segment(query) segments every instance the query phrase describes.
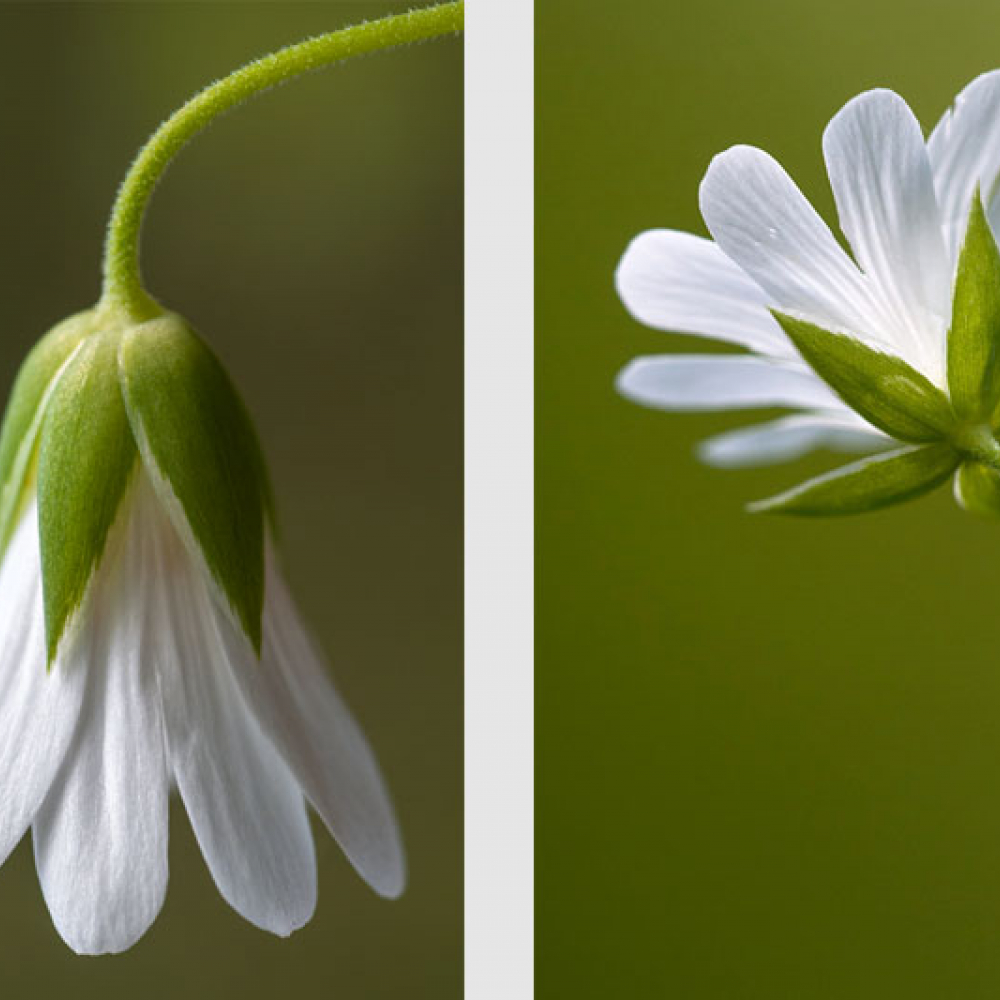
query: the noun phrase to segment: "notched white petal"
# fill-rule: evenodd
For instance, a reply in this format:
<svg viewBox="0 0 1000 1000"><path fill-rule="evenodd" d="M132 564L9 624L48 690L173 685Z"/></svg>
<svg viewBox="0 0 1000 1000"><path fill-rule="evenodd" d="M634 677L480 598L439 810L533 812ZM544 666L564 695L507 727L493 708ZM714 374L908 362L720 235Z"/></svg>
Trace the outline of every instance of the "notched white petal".
<svg viewBox="0 0 1000 1000"><path fill-rule="evenodd" d="M796 354L780 327L768 311L768 300L759 286L711 241L691 234L670 230L650 230L634 238L625 251L616 273L616 286L625 306L638 321L661 330L701 335L740 345L763 355L790 358Z"/></svg>
<svg viewBox="0 0 1000 1000"><path fill-rule="evenodd" d="M774 407L846 409L838 396L802 361L777 361L745 355L659 355L634 359L620 373L617 382L618 391L628 399L646 406L674 411L698 411Z"/></svg>
<svg viewBox="0 0 1000 1000"><path fill-rule="evenodd" d="M84 702L73 744L33 826L36 861L43 891L55 924L67 944L80 954L118 953L132 946L148 929L162 906L167 886L168 788L162 719L155 664L164 640L150 614L155 568L152 564L150 515L154 513L144 495L149 487L142 480L124 502L120 525L115 526L91 588L81 622L55 669L76 671L86 679Z"/></svg>
<svg viewBox="0 0 1000 1000"><path fill-rule="evenodd" d="M0 647L0 864L4 861L25 833L45 797L70 745L80 712L83 695L83 675L74 665L57 662L50 673L46 669L45 641L36 504L32 501L23 515L0 566L0 634L5 638Z"/></svg>
<svg viewBox="0 0 1000 1000"><path fill-rule="evenodd" d="M887 314L892 320L884 332L898 354L940 387L944 387L944 334L950 310L951 271L942 232L942 225L930 164L920 125L903 99L889 90L871 90L851 100L833 117L823 136L823 149L842 228L863 271L875 280Z"/></svg>
<svg viewBox="0 0 1000 1000"><path fill-rule="evenodd" d="M836 241L831 232L781 166L764 151L748 146L736 146L714 157L701 184L699 195L702 215L717 244L765 291L776 309L800 313L824 328L850 330L859 336L885 337L886 318L868 281Z"/></svg>
<svg viewBox="0 0 1000 1000"><path fill-rule="evenodd" d="M702 441L698 447L698 456L706 464L721 468L745 468L789 462L819 448L850 454L864 454L877 452L893 446L895 442L857 417L844 413L810 413L792 415L775 420L729 431Z"/></svg>
<svg viewBox="0 0 1000 1000"><path fill-rule="evenodd" d="M271 552L267 564L263 659L258 668L238 671L238 680L261 725L288 762L309 799L358 872L382 896L394 898L404 890L406 874L402 843L394 812L377 763L366 738L335 689L325 667L299 617Z"/></svg>
<svg viewBox="0 0 1000 1000"><path fill-rule="evenodd" d="M155 605L161 630L167 638L157 666L163 700L170 764L201 850L219 891L231 906L255 925L279 935L287 935L307 922L315 910L317 887L315 854L303 796L295 777L263 733L244 702L234 675L263 670L250 644L216 597L201 563L194 561L168 521L163 517L157 545L158 576L163 584Z"/></svg>
<svg viewBox="0 0 1000 1000"><path fill-rule="evenodd" d="M998 175L1000 171L1000 69L980 75L965 87L942 117L930 136L927 146L944 227L948 250L952 264L957 260L969 208L976 186L980 188L987 213L995 230L1000 219L997 214L1000 204L996 199Z"/></svg>

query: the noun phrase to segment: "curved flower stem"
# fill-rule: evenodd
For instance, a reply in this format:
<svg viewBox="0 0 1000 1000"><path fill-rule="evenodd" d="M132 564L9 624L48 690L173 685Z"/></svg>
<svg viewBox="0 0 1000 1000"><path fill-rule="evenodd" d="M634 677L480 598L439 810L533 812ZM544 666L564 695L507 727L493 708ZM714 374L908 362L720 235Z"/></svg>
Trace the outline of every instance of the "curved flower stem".
<svg viewBox="0 0 1000 1000"><path fill-rule="evenodd" d="M290 78L351 58L460 31L464 23L464 3L459 0L338 30L290 46L256 60L202 90L159 127L140 152L120 187L110 218L105 248L101 305L124 311L137 321L152 317L161 311L142 286L139 262L139 238L144 213L160 176L181 148L219 115L252 96Z"/></svg>

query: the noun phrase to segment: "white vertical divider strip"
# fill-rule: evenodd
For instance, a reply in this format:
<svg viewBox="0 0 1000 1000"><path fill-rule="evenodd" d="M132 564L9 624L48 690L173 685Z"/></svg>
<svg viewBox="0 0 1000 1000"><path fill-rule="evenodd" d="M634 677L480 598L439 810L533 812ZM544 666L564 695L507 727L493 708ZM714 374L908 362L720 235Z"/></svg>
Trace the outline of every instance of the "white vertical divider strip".
<svg viewBox="0 0 1000 1000"><path fill-rule="evenodd" d="M465 808L466 1000L526 1000L533 996L533 804L533 437L533 177L533 0L469 0L466 17L465 206L465 572L466 736Z"/></svg>

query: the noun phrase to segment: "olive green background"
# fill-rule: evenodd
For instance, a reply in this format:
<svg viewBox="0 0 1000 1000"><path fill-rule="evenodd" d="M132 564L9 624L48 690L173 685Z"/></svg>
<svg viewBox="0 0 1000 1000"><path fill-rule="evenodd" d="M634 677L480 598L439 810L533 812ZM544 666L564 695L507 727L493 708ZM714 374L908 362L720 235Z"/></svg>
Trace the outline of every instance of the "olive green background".
<svg viewBox="0 0 1000 1000"><path fill-rule="evenodd" d="M697 187L712 155L735 143L752 143L775 154L831 223L835 219L820 150L820 133L833 113L858 91L884 84L903 94L928 129L967 80L1000 64L1000 18L991 2L760 1L693 4L543 0L536 5L537 253L537 898L539 996L547 998L985 998L1000 995L1000 526L960 512L946 490L909 506L844 521L801 521L749 516L741 507L837 462L829 455L761 471L725 472L699 466L691 449L705 435L775 414L672 415L639 408L614 395L614 375L635 354L701 349L708 342L658 333L633 322L613 293L612 273L629 238L659 225L706 233L697 212Z"/></svg>
<svg viewBox="0 0 1000 1000"><path fill-rule="evenodd" d="M408 891L398 903L378 899L354 873L321 825L316 824L321 890L316 919L286 941L245 924L216 893L178 802L172 812L171 875L166 905L149 934L130 952L118 958L78 959L59 940L43 903L27 839L0 871L0 989L5 997L336 997L340 998L457 997L461 989L462 821L461 778L462 57L460 40L449 39L327 70L286 85L227 115L180 155L153 201L145 232L145 271L151 292L199 328L226 363L258 424L277 489L286 569L303 610L329 654L334 674L380 755L400 816L412 871ZM375 3L0 4L0 385L6 394L22 355L52 323L96 300L103 228L114 193L136 149L157 124L197 89L257 55L313 34L409 6Z"/></svg>

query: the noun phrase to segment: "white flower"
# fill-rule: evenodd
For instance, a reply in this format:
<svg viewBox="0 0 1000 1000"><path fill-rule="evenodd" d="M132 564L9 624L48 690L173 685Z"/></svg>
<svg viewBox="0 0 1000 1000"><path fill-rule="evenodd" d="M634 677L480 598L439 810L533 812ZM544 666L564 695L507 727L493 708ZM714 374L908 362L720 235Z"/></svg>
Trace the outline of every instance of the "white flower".
<svg viewBox="0 0 1000 1000"><path fill-rule="evenodd" d="M771 311L839 334L902 361L949 397L948 333L953 321L955 278L970 209L978 189L994 231L1000 226L1000 201L993 197L1000 168L1000 71L973 80L925 141L919 124L902 98L887 90L872 90L853 99L832 119L823 136L823 151L843 233L854 256L850 257L778 163L761 149L738 145L713 158L700 189L700 210L714 241L667 229L644 232L628 246L617 272L617 287L627 308L641 322L660 329L710 337L748 349L750 354L653 356L636 359L619 375L619 391L636 402L673 411L786 407L800 412L709 439L700 446L702 460L720 466L749 466L789 460L819 446L866 454L897 446L896 438L845 402L843 386L816 371Z"/></svg>
<svg viewBox="0 0 1000 1000"><path fill-rule="evenodd" d="M88 954L123 951L142 937L162 906L167 884L168 796L177 788L218 891L246 920L285 936L311 919L317 895L316 861L306 805L311 802L360 874L383 896L400 894L405 877L401 844L391 806L369 745L330 682L321 659L302 625L278 568L269 527L264 529L259 652L211 555L195 537L198 514L174 493L171 480L184 485L183 473L156 444L157 414L139 394L141 365L149 355L162 372L176 357L201 359L185 372L212 375L218 362L173 318L162 319L130 332L110 331L87 315L60 328L41 345L60 343L60 329L86 335L52 379L24 442L38 454L37 490L29 476L0 567L0 863L30 827L42 890L58 932L75 951ZM138 448L119 433L129 473L83 594L52 654L52 613L63 554L47 555L46 512L75 489L74 470L110 466L86 438L92 426L121 411L124 391ZM217 427L187 426L191 441L206 433L221 435L234 455L228 476L238 480L239 444L225 423L225 389L207 401L222 414ZM212 491L194 500L223 503L222 514L237 520L241 512L225 509L224 484L208 466L202 472ZM27 362L4 426L14 425L38 351ZM154 402L161 410L185 404L177 385ZM95 508L106 501L103 478L89 484ZM101 339L112 346L106 370L101 367ZM72 553L75 535L69 528L58 539ZM70 521L86 522L91 510L77 506ZM58 445L79 432L66 456ZM4 491L8 498L18 476L10 472ZM90 404L81 406L80 386L92 394Z"/></svg>

